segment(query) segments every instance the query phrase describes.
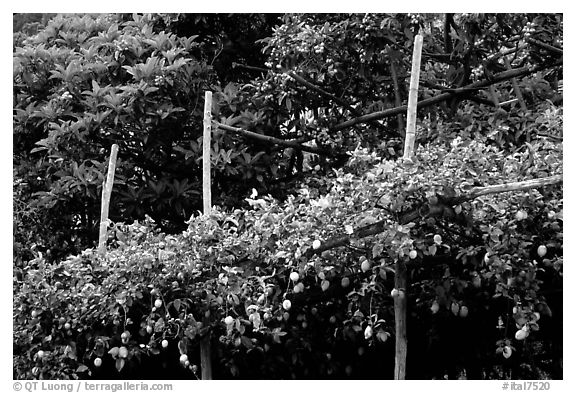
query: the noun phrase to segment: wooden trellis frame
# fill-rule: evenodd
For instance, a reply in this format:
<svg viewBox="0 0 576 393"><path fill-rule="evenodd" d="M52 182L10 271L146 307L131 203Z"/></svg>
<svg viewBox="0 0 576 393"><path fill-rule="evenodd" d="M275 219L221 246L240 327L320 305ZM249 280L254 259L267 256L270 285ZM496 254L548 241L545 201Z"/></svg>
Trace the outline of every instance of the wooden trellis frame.
<svg viewBox="0 0 576 393"><path fill-rule="evenodd" d="M212 108L212 92L206 90L205 95L203 130L203 214L208 216L211 212L212 203L211 198L211 148L212 116L211 112ZM207 328L205 336L201 338L200 346L201 368L201 376L202 380L212 380L211 349L211 335L209 327L209 314L203 315L203 325Z"/></svg>
<svg viewBox="0 0 576 393"><path fill-rule="evenodd" d="M106 244L108 236L107 227L108 229L108 223L109 205L113 186L118 150L119 148L117 144L112 144L106 180L103 181L101 205L101 212L99 234L98 254L102 257L106 255Z"/></svg>

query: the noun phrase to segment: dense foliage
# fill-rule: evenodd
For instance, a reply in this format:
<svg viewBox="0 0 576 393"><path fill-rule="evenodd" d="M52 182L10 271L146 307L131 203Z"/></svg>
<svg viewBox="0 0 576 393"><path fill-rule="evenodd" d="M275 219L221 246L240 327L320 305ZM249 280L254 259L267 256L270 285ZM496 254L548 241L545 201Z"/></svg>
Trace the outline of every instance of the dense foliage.
<svg viewBox="0 0 576 393"><path fill-rule="evenodd" d="M125 20L119 15L86 15L81 17L58 16L50 21L44 30L26 40L23 46L15 48L14 81L15 116L14 143L14 176L20 180L14 194L25 204L30 204L30 210L22 213L29 217L34 213L47 218L35 220L34 224L44 221L50 237L36 242L44 250L59 251L54 257L88 244L94 238L98 220L99 198L107 154L112 143L118 143L121 151L111 217L134 219L150 214L168 231L183 229L185 220L200 206L201 168L198 162L202 129L203 92L213 87L216 76L202 44L196 41L197 36L183 37L155 30L156 19L151 16L135 16ZM262 155L253 153L236 138L222 134L215 138L213 160L215 190L227 189L231 195L244 192L261 169L256 164ZM25 235L28 227L16 232ZM216 194L217 204L223 199Z"/></svg>
<svg viewBox="0 0 576 393"><path fill-rule="evenodd" d="M561 16L542 14L485 14L252 15L62 15L20 28L14 39L14 378L199 378L199 340L211 338L215 378L392 378L394 369L394 297L408 298L408 378L562 378L563 197L561 184L466 199L473 188L562 175L562 119ZM359 121L361 115L383 112L406 102L414 33L424 34L421 100L463 87L450 98L419 110L418 151L412 160L399 159L404 135L403 117L394 115ZM201 205L202 103L205 89L214 91L213 114L216 122L324 150L322 154L312 154L215 128L212 149L214 211L208 216L196 214ZM110 214L108 253L102 258L95 253L102 184L111 143L121 145ZM507 68L503 53L508 53L512 67L528 69L522 78L501 81L495 89L466 87L478 81L490 81ZM395 262L407 262L408 287L395 289Z"/></svg>
<svg viewBox="0 0 576 393"><path fill-rule="evenodd" d="M477 181L499 183L561 172L561 151L554 144L539 142L508 157L487 145L457 141L449 148L421 148L416 164L406 171L398 161L381 160L376 154L363 150L355 151L348 166L336 172L330 179L316 178L282 204L268 197L247 199L253 208L226 213L218 209L211 215L190 220L188 229L176 237L156 231L151 222L128 225L116 224L113 229L115 246L102 261L90 250L53 266L39 258L30 262L24 273L24 281L15 285L16 326L15 347L23 352L16 369L21 377L69 377L87 372L96 377L116 375L110 371L116 366L123 376L134 376L156 356L166 366L155 375L186 377L186 367L170 371L183 353L191 360L190 370L197 370L198 338L203 331L202 316L209 315L216 348L214 358L224 361L216 377L262 378L271 375L290 378L383 377L391 374L393 322L392 296L394 260L406 258L410 271L409 302L411 338L411 377L426 378L466 373L469 377L503 377L504 366L513 368L515 378L539 375L532 358L542 353L538 346L559 332L543 293L558 289L562 272L562 191L556 188L485 197L456 207L457 220L448 215L426 217L401 226L397 217L416 207L425 196L443 195L451 186L458 195ZM315 242L348 233L352 239L348 247L314 253ZM387 228L370 238L354 238L355 230L381 219ZM531 335L524 340L513 339L523 328ZM509 361L500 355L506 346L513 351ZM94 367L94 358L103 358L104 368ZM439 364L439 368L417 366L428 361ZM126 356L115 356L118 347L127 349ZM529 155L533 165L525 165Z"/></svg>
<svg viewBox="0 0 576 393"><path fill-rule="evenodd" d="M289 148L250 140L228 132L216 131L213 146L214 203L237 208L252 187L283 199L291 192L294 178L300 178L319 164L321 169L342 165L342 155L360 143L365 147L386 142L390 158L400 150L404 120L395 116L343 127L354 117L405 103L414 31L425 35L422 99L448 88L465 86L471 80L488 79L503 66L499 51L513 49L512 66L551 64L558 58L527 41L534 37L549 45L561 45L562 20L559 16L531 14L386 15L287 15L273 32L269 30L278 17L254 15L103 15L60 15L31 28L25 26L15 34L14 69L14 177L19 180L14 192L21 218L17 232L18 257L34 244L54 260L91 245L97 228L100 187L110 144L120 144L120 157L111 215L116 220L142 219L148 213L166 231L173 233L185 228L184 221L200 208L200 141L204 90L215 90L213 110L217 121L282 139L292 139L331 149L336 160L321 156L305 157ZM528 139L522 123L513 132L493 126L493 121L528 120L517 105L495 111L474 101L468 106L459 105L461 93L445 105L445 112L423 109L419 116L428 123L421 133L422 144L445 135L444 129L474 127L477 135L508 139L506 147L517 146ZM546 99L557 99L558 69L554 68L518 82L531 110L539 114ZM499 90L501 101L509 100L512 89L507 81ZM487 99L481 91L464 95L485 104ZM318 84L328 96L301 82ZM40 30L26 39L22 32ZM267 35L255 46L245 44ZM29 230L38 224L45 230Z"/></svg>

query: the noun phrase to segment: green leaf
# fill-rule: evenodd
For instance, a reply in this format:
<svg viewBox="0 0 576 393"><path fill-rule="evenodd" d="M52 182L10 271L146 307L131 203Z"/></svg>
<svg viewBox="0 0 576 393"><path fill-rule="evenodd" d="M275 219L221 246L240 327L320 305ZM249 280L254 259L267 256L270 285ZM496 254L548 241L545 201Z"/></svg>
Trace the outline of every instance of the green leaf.
<svg viewBox="0 0 576 393"><path fill-rule="evenodd" d="M183 354L187 354L187 352L189 341L187 337L184 337L180 340L179 340L177 345L181 355Z"/></svg>
<svg viewBox="0 0 576 393"><path fill-rule="evenodd" d="M65 347L64 355L69 358L75 360L77 360L76 349L76 345L74 342L70 342L70 344Z"/></svg>
<svg viewBox="0 0 576 393"><path fill-rule="evenodd" d="M121 358L117 358L119 359L116 359L115 366L119 373L122 370L125 364L125 359Z"/></svg>
<svg viewBox="0 0 576 393"><path fill-rule="evenodd" d="M165 322L164 322L163 318L161 318L155 323L154 327L154 331L158 333L158 332L162 332L165 326Z"/></svg>
<svg viewBox="0 0 576 393"><path fill-rule="evenodd" d="M118 355L119 351L119 347L115 346L116 347L112 347L108 352L113 358L116 358Z"/></svg>
<svg viewBox="0 0 576 393"><path fill-rule="evenodd" d="M81 364L81 366L80 364L76 370L77 373L81 373L85 372L89 370L89 367L83 364Z"/></svg>

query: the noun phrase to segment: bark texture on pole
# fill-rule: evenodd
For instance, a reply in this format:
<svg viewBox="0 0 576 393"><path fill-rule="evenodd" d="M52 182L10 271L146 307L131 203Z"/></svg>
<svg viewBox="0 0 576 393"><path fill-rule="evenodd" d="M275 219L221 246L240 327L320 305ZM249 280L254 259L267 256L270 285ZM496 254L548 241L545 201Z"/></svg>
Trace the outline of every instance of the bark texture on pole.
<svg viewBox="0 0 576 393"><path fill-rule="evenodd" d="M108 217L110 200L113 186L118 149L119 148L117 144L113 144L111 150L108 168L107 177L103 184L102 190L101 207L101 212L99 234L98 254L103 257L106 253L106 244L108 236L107 230L108 226Z"/></svg>
<svg viewBox="0 0 576 393"><path fill-rule="evenodd" d="M206 216L211 213L211 137L212 115L211 113L212 103L212 92L206 90L205 95L204 115L203 126L204 126L203 133L203 212ZM200 346L201 368L201 380L212 380L211 347L211 334L209 328L205 336L201 339ZM209 314L204 314L203 323L206 328L210 325Z"/></svg>
<svg viewBox="0 0 576 393"><path fill-rule="evenodd" d="M414 152L414 148L416 136L416 129L418 93L420 72L421 57L423 38L421 35L416 35L414 45L412 63L411 79L410 84L407 115L407 125L403 158L411 158Z"/></svg>

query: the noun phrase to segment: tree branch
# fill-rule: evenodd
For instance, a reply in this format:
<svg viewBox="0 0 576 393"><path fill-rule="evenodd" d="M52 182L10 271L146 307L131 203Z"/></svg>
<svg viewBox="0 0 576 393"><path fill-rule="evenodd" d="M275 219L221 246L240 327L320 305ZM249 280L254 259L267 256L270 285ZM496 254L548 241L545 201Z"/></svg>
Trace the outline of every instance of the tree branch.
<svg viewBox="0 0 576 393"><path fill-rule="evenodd" d="M390 69L392 80L394 91L395 104L398 108L402 104L400 92L400 88L399 84L395 65L393 58L390 61ZM404 139L405 135L405 130L403 118L403 114L397 114L398 132Z"/></svg>
<svg viewBox="0 0 576 393"><path fill-rule="evenodd" d="M452 13L446 13L445 15L444 26L444 37L445 53L450 55L453 51L453 46L451 37L450 32L451 26L454 22Z"/></svg>
<svg viewBox="0 0 576 393"><path fill-rule="evenodd" d="M261 134L239 128L225 125L215 121L212 123L222 130L238 133L250 138L264 142L293 148L299 150L325 156L340 156L345 154L316 147L303 145L293 140L285 140Z"/></svg>
<svg viewBox="0 0 576 393"><path fill-rule="evenodd" d="M482 90L482 87L470 88L471 87L452 88L440 85L427 81L421 81L420 83L424 86L428 87L432 89L439 90L443 93L448 92L448 93L457 94L461 94L474 93L480 90Z"/></svg>
<svg viewBox="0 0 576 393"><path fill-rule="evenodd" d="M494 75L492 79L480 81L450 91L418 102L418 109L434 105L449 99L454 95L467 93L471 89L476 89L490 86L497 83L511 79L515 77L522 77L544 69L555 67L563 64L562 59L550 65L543 65L536 67L526 67L504 71L498 74ZM399 114L407 111L407 106L405 105L400 107L392 108L358 117L347 121L333 127L333 131L342 130L360 123L365 123L369 121L381 119Z"/></svg>
<svg viewBox="0 0 576 393"><path fill-rule="evenodd" d="M273 70L271 70L271 69L253 66L243 64L235 62L232 62L232 67L235 68L237 67L242 68L249 70L266 73Z"/></svg>
<svg viewBox="0 0 576 393"><path fill-rule="evenodd" d="M557 142L562 142L564 137L542 132L538 132L537 135L540 136L549 138Z"/></svg>
<svg viewBox="0 0 576 393"><path fill-rule="evenodd" d="M553 53L563 56L563 50L554 46L545 43L530 37L529 37L525 39L529 43L539 47Z"/></svg>
<svg viewBox="0 0 576 393"><path fill-rule="evenodd" d="M476 95L467 95L466 98L467 99L470 101L472 101L481 104L492 107L494 107L494 102L490 100L480 97ZM503 103L499 105L503 105L505 103Z"/></svg>
<svg viewBox="0 0 576 393"><path fill-rule="evenodd" d="M320 94L328 98L334 102L349 110L354 116L362 116L362 112L359 111L344 100L326 91L314 84L308 81L299 75L292 71L287 71L286 74L293 79L299 83ZM379 128L383 127L375 119L369 122Z"/></svg>
<svg viewBox="0 0 576 393"><path fill-rule="evenodd" d="M425 51L423 51L422 55L424 58L431 59L446 64L454 64L460 61L462 59L460 58L452 55L448 53L432 53Z"/></svg>
<svg viewBox="0 0 576 393"><path fill-rule="evenodd" d="M509 55L517 52L523 49L527 48L528 44L520 44L522 45L518 45L515 47L502 52L498 52L487 57L486 60L489 61L493 61L498 60L498 59Z"/></svg>
<svg viewBox="0 0 576 393"><path fill-rule="evenodd" d="M482 187L474 187L466 194L458 198L458 201L471 200L481 196L492 194L516 191L521 191L562 183L563 179L563 175L555 175L550 177L534 179L518 182L510 183L499 185L494 185ZM464 200L460 199L464 197Z"/></svg>
<svg viewBox="0 0 576 393"><path fill-rule="evenodd" d="M439 90L442 92L452 92L456 91L455 95L456 94L460 94L465 95L466 99L482 104L493 107L494 106L494 102L490 100L480 97L474 94L481 89L479 88L475 88L469 89L463 88L457 89L453 88L449 88L426 81L421 81L422 85L432 89Z"/></svg>

